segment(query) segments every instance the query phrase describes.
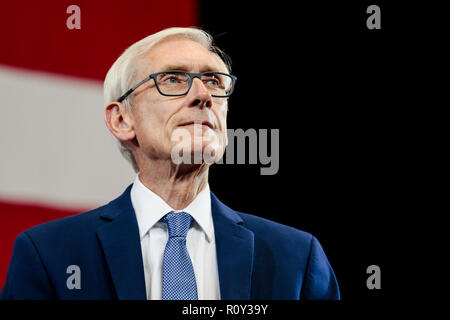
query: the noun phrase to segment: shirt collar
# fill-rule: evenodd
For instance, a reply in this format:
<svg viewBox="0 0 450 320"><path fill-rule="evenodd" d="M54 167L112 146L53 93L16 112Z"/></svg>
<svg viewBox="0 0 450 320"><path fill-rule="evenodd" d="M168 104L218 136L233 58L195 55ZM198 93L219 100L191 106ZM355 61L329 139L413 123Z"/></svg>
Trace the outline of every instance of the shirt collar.
<svg viewBox="0 0 450 320"><path fill-rule="evenodd" d="M190 214L194 220L201 228L205 232L208 242L212 241L213 231L213 224L211 210L211 197L208 183L190 204L182 210L175 210L168 205L163 199L144 185L142 183L137 175L132 187L130 195L132 204L136 215L141 240L150 229L165 215L171 211L184 211Z"/></svg>

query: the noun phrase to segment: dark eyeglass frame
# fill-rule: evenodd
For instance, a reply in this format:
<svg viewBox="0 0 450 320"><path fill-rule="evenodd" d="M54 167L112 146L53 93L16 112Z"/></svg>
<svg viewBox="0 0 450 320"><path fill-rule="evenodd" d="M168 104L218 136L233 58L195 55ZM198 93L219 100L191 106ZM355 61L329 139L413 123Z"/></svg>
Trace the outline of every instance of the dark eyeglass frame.
<svg viewBox="0 0 450 320"><path fill-rule="evenodd" d="M159 93L164 96L182 96L187 94L190 90L192 86L193 80L195 78L201 79L202 75L215 74L219 74L231 77L232 81L231 84L231 88L230 92L226 95L210 95L213 97L225 98L231 96L234 90L235 84L237 77L233 75L221 72L211 71L200 73L193 73L181 70L168 70L151 74L147 77L131 88L122 95L117 101L121 102L124 100L141 85L150 80L153 79L156 87ZM179 94L166 94L161 91L157 82L157 76L161 74L165 74L166 73L186 73L189 77L189 84L187 89L185 93Z"/></svg>

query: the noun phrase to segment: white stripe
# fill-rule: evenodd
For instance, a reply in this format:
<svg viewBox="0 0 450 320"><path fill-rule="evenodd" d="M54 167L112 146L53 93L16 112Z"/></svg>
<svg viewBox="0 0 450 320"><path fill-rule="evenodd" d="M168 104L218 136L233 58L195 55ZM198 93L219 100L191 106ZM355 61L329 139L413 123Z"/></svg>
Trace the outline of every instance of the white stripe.
<svg viewBox="0 0 450 320"><path fill-rule="evenodd" d="M100 81L83 80L15 69L1 66L0 71L0 101L1 105L0 132L0 197L15 200L28 200L63 206L95 206L109 201L121 193L126 186L133 181L135 174L130 165L121 156L114 138L105 126L103 112L102 85Z"/></svg>

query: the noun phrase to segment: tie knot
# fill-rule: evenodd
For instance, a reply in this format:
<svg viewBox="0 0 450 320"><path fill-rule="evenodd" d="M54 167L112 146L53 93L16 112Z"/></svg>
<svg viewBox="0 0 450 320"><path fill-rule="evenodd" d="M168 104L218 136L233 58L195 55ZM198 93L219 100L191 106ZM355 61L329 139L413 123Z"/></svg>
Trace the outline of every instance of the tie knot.
<svg viewBox="0 0 450 320"><path fill-rule="evenodd" d="M160 221L167 223L168 227L169 238L176 237L186 237L188 231L193 220L192 216L186 212L180 211L182 212L174 212L172 211L165 215Z"/></svg>

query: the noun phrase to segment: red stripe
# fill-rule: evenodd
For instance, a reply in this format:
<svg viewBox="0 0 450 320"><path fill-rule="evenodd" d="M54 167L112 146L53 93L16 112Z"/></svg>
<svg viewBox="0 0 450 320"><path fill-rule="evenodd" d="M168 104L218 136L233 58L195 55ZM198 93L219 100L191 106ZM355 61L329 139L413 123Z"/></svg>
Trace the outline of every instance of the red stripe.
<svg viewBox="0 0 450 320"><path fill-rule="evenodd" d="M0 63L14 66L46 71L75 76L103 80L110 66L126 47L146 36L167 27L178 26L198 26L197 0L172 0L168 1L134 0L111 0L107 1L89 0L63 0L47 1L23 0L2 2L0 13L0 24L2 47L0 51ZM69 30L66 25L66 20L71 14L66 13L67 7L73 4L79 5L81 12L81 30Z"/></svg>

